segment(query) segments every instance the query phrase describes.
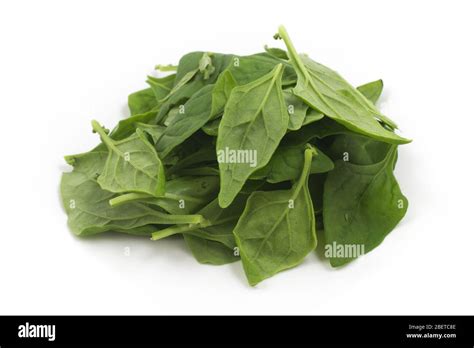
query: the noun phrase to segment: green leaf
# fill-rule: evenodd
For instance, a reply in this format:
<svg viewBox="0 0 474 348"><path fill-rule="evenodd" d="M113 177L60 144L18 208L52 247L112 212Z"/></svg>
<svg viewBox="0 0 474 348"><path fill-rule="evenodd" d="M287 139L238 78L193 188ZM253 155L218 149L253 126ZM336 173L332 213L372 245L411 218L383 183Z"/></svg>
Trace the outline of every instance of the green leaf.
<svg viewBox="0 0 474 348"><path fill-rule="evenodd" d="M129 95L128 100L128 104L131 114L131 116L145 113L155 108L158 104L153 91L151 88L147 88L136 92Z"/></svg>
<svg viewBox="0 0 474 348"><path fill-rule="evenodd" d="M367 83L356 88L358 89L366 98L374 104L377 102L382 92L383 88L383 81L380 79L375 81Z"/></svg>
<svg viewBox="0 0 474 348"><path fill-rule="evenodd" d="M173 120L168 126L156 144L156 148L160 156L164 157L177 146L199 129L210 119L213 85L209 85L202 88L187 101L182 108L182 111L178 112Z"/></svg>
<svg viewBox="0 0 474 348"><path fill-rule="evenodd" d="M302 99L298 98L291 90L284 90L283 93L289 116L289 120L288 129L291 130L296 130L300 129L303 124L304 124L308 108L308 105L304 103Z"/></svg>
<svg viewBox="0 0 474 348"><path fill-rule="evenodd" d="M212 91L212 101L210 113L210 118L212 119L221 116L222 113L234 87L236 87L237 83L234 78L230 70L225 70L219 76Z"/></svg>
<svg viewBox="0 0 474 348"><path fill-rule="evenodd" d="M172 74L165 77L160 78L148 76L147 81L154 94L157 104L160 104L163 99L171 92L177 74Z"/></svg>
<svg viewBox="0 0 474 348"><path fill-rule="evenodd" d="M255 152L258 160L254 167L248 163L226 163L220 160L219 167L221 178L221 189L219 195L219 204L223 207L229 206L252 173L267 164L285 133L288 125L288 114L285 106L281 87L282 65L278 66L268 74L246 85L235 87L232 92L227 104L220 124L216 147L218 157L229 150L233 151L246 150Z"/></svg>
<svg viewBox="0 0 474 348"><path fill-rule="evenodd" d="M165 130L157 142L156 147L161 156L164 157L177 146L197 131L216 115L223 112L224 107L231 90L235 86L235 82L229 72L221 74L216 84L205 86L192 96L185 104Z"/></svg>
<svg viewBox="0 0 474 348"><path fill-rule="evenodd" d="M255 285L261 281L281 271L298 265L308 253L315 249L316 245L315 219L312 203L307 185L313 153L313 149L307 149L304 154L304 167L299 180L293 186L291 190L285 190L262 192L257 191L250 195L246 207L233 232L238 246L246 275L250 284Z"/></svg>
<svg viewBox="0 0 474 348"><path fill-rule="evenodd" d="M68 164L74 167L74 171L82 173L88 177L95 180L102 172L104 165L108 155L108 150L105 148L97 148L88 152L80 154L74 155L65 156L65 159Z"/></svg>
<svg viewBox="0 0 474 348"><path fill-rule="evenodd" d="M306 145L281 145L275 152L270 161L267 165L254 173L251 178L254 179L265 179L271 183L277 183L289 180L296 180L300 176L304 163L303 153L307 147ZM317 150L318 155L313 160L311 164L310 174L321 173L327 172L333 169L334 165L331 159L320 150Z"/></svg>
<svg viewBox="0 0 474 348"><path fill-rule="evenodd" d="M299 130L294 132L289 132L284 138L281 145L291 145L304 144L310 142L313 138L323 139L330 136L349 133L354 134L346 128L327 117L323 117L322 119L316 122L310 124L303 127Z"/></svg>
<svg viewBox="0 0 474 348"><path fill-rule="evenodd" d="M202 128L202 129L207 135L212 136L216 136L218 135L218 131L221 120L222 119L219 118L212 120L204 125Z"/></svg>
<svg viewBox="0 0 474 348"><path fill-rule="evenodd" d="M309 108L307 111L306 116L304 120L303 125L304 126L317 121L321 120L324 116L322 113L314 109Z"/></svg>
<svg viewBox="0 0 474 348"><path fill-rule="evenodd" d="M193 166L199 165L201 166L206 163L210 163L214 164L216 161L216 154L214 145L210 146L204 146L196 151L181 159L174 165L167 170L167 174L170 175L176 174L180 176L182 168L183 169L189 168Z"/></svg>
<svg viewBox="0 0 474 348"><path fill-rule="evenodd" d="M110 207L109 202L116 194L101 189L95 179L102 171L106 154L100 151L92 151L85 154L72 156L68 156L67 161L74 166L73 172L63 173L61 183L61 194L64 208L68 216L68 223L71 230L77 235L84 236L109 231L124 232L134 234L144 234L150 236L152 232L157 230L156 224L186 224L202 222L202 215L169 215L158 211L138 202L134 202L117 207Z"/></svg>
<svg viewBox="0 0 474 348"><path fill-rule="evenodd" d="M177 234L191 234L198 237L216 241L224 244L231 248L235 245L234 237L232 231L244 208L249 192L243 192L238 195L234 201L228 208L220 208L217 198L212 201L198 212L199 215L205 217L203 221L197 224L184 226L172 226L156 232L152 236L152 240L159 240Z"/></svg>
<svg viewBox="0 0 474 348"><path fill-rule="evenodd" d="M102 141L108 149L109 153L102 173L97 180L101 187L105 190L112 192L121 193L132 192L145 193L155 196L160 196L164 193L165 183L164 168L154 148L149 142L141 130L137 129L135 134L125 139L117 141L110 138L96 121L92 121L93 128L100 136Z"/></svg>
<svg viewBox="0 0 474 348"><path fill-rule="evenodd" d="M156 110L152 110L142 114L138 114L119 121L118 125L111 131L109 135L112 139L116 140L120 140L125 138L135 133L138 123L142 123L149 124L156 116L157 112Z"/></svg>
<svg viewBox="0 0 474 348"><path fill-rule="evenodd" d="M124 203L138 200L143 203L158 206L169 213L178 215L195 213L215 198L219 189L219 178L215 176L201 176L197 177L181 177L168 181L166 185L166 193L161 197L155 197L145 194L130 193L113 198L110 203L113 207Z"/></svg>
<svg viewBox="0 0 474 348"><path fill-rule="evenodd" d="M180 170L180 175L187 176L219 176L219 169L215 167L205 166L204 167L188 168Z"/></svg>
<svg viewBox="0 0 474 348"><path fill-rule="evenodd" d="M284 28L280 27L279 34L286 44L292 65L295 69L298 76L298 82L294 89L294 93L304 100L313 108L353 131L360 133L381 141L396 144L403 144L411 141L399 136L381 126L377 119L379 119L391 126L392 128L396 128L395 124L379 112L371 102L342 78L338 73L320 64L315 62L303 55L299 56L296 51Z"/></svg>
<svg viewBox="0 0 474 348"><path fill-rule="evenodd" d="M319 111L309 108L302 128L295 132L292 132L285 136L283 143L286 144L304 144L315 138L323 139L324 138L330 136L342 134L355 134L346 128L320 113ZM364 95L367 93L367 97L376 90L378 90L381 86L378 80L358 87ZM317 122L317 123L309 125L311 123Z"/></svg>
<svg viewBox="0 0 474 348"><path fill-rule="evenodd" d="M234 56L230 62L228 69L231 73L238 85L244 85L258 79L274 70L277 65L283 64L282 85L285 86L295 85L296 81L296 74L291 64L287 61L275 57L267 53L258 53L253 55L243 56Z"/></svg>
<svg viewBox="0 0 474 348"><path fill-rule="evenodd" d="M221 208L216 198L198 212L200 216L203 216L203 221L195 224L173 226L157 231L152 234L152 240L159 240L177 234L189 235L208 240L220 243L230 249L234 249L236 246L233 230L245 207L246 202L250 194L263 185L263 182L257 181L253 181L245 186L230 206L226 208Z"/></svg>
<svg viewBox="0 0 474 348"><path fill-rule="evenodd" d="M221 72L225 70L229 64L233 56L215 53L210 54L205 52L191 52L182 57L179 63L174 86L167 97L163 101L156 119L156 123L160 123L168 113L170 109L178 105L182 105L197 92L205 86L215 83ZM208 64L212 64L213 69L211 74ZM204 64L202 60L206 61ZM208 61L210 58L211 62Z"/></svg>
<svg viewBox="0 0 474 348"><path fill-rule="evenodd" d="M234 250L229 248L221 243L187 234L185 234L184 237L187 245L198 262L204 264L221 265L231 263L239 260L238 256L234 255Z"/></svg>
<svg viewBox="0 0 474 348"><path fill-rule="evenodd" d="M378 163L367 165L359 165L341 160L335 161L335 169L329 172L324 186L323 207L324 232L327 245L344 248L359 248L363 245L365 254L378 246L392 229L396 226L406 213L408 205L408 201L401 191L393 173L393 167L396 156L396 146L392 145L385 158ZM344 265L358 256L346 254L341 255L333 254L329 258L332 266L336 267Z"/></svg>
<svg viewBox="0 0 474 348"><path fill-rule="evenodd" d="M279 48L271 48L266 45L265 44L264 48L267 53L276 58L282 59L285 60L290 60L286 51Z"/></svg>
<svg viewBox="0 0 474 348"><path fill-rule="evenodd" d="M353 133L348 133L346 134L342 134L336 137L328 149L329 156L335 160L344 160L356 164L364 165L373 164L379 162L385 158L391 146L390 144L373 140L373 139Z"/></svg>
<svg viewBox="0 0 474 348"><path fill-rule="evenodd" d="M190 235L196 237L220 243L233 251L236 246L236 244L234 236L232 232L237 222L240 215L244 208L245 204L244 204L239 211L239 216L234 216L231 220L229 217L227 221L221 222L217 220L209 222L209 226L202 226L201 228L191 229L182 235L186 237Z"/></svg>
<svg viewBox="0 0 474 348"><path fill-rule="evenodd" d="M199 71L203 74L204 81L210 78L211 74L213 74L215 70L211 57L212 53L207 53L207 52L202 55L202 56L199 62L199 68L198 66Z"/></svg>
<svg viewBox="0 0 474 348"><path fill-rule="evenodd" d="M153 138L153 143L156 143L157 141L164 132L165 131L165 127L158 125L154 125L137 122L135 125L137 129L139 129L151 136L152 140Z"/></svg>
<svg viewBox="0 0 474 348"><path fill-rule="evenodd" d="M298 101L294 101L292 93L286 90L283 90L283 93L287 107L290 116L288 130L299 130L301 127L320 120L325 116L322 113L310 108L303 102L298 98ZM202 129L207 135L214 136L218 136L218 130L221 120L222 119L215 119L203 125ZM290 109L288 108L291 104L293 107L293 114L290 113ZM304 111L307 114L303 114ZM288 95L292 95L291 97Z"/></svg>

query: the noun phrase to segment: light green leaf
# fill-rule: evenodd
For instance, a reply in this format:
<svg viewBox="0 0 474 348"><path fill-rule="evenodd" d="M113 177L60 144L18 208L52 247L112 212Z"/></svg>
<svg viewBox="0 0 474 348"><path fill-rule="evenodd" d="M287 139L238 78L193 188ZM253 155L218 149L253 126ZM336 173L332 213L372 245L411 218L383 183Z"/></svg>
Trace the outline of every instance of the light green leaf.
<svg viewBox="0 0 474 348"><path fill-rule="evenodd" d="M383 82L380 78L379 80L373 81L357 87L357 91L358 90L370 101L374 104L377 102L382 92L383 88Z"/></svg>
<svg viewBox="0 0 474 348"><path fill-rule="evenodd" d="M102 141L108 149L109 153L102 173L97 180L100 185L103 189L111 192L120 193L134 192L145 193L155 196L160 196L164 194L165 186L165 178L163 166L154 148L149 142L141 130L137 129L135 134L125 139L117 141L110 138L96 121L92 121L93 128L100 136Z"/></svg>
<svg viewBox="0 0 474 348"><path fill-rule="evenodd" d="M226 106L219 128L216 147L219 160L219 153L243 150L252 151L258 157L254 167L247 163L226 163L220 160L219 167L221 178L221 189L219 195L219 204L223 207L229 206L252 173L267 164L285 133L288 125L288 114L285 106L281 87L282 65L278 65L268 74L248 84L234 88Z"/></svg>
<svg viewBox="0 0 474 348"><path fill-rule="evenodd" d="M291 130L296 130L300 129L303 124L304 124L308 108L308 105L304 103L304 101L298 97L290 90L284 90L283 93L289 116L289 120L288 129Z"/></svg>

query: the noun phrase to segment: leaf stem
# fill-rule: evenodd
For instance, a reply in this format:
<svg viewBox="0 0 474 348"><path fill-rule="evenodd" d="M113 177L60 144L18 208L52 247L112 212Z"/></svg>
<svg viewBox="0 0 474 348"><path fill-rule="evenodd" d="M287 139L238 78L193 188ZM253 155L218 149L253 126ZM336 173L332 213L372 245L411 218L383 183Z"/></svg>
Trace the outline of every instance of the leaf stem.
<svg viewBox="0 0 474 348"><path fill-rule="evenodd" d="M115 145L113 141L107 134L103 128L96 120L92 120L91 122L93 130L97 133L98 133L103 142L107 145L113 148L115 148Z"/></svg>
<svg viewBox="0 0 474 348"><path fill-rule="evenodd" d="M161 230L152 233L151 241L152 240L158 240L177 234L192 231L201 228L207 227L210 223L210 222L206 220L202 221L203 222L193 224L174 226Z"/></svg>
<svg viewBox="0 0 474 348"><path fill-rule="evenodd" d="M313 155L317 154L314 148L310 146L305 150L304 155L304 164L301 176L294 191L293 196L296 197L308 178L311 167L312 159Z"/></svg>
<svg viewBox="0 0 474 348"><path fill-rule="evenodd" d="M132 201L140 199L150 198L154 198L154 196L150 196L149 194L141 193L127 193L129 194L124 194L116 197L109 200L109 204L112 206L116 206L122 204Z"/></svg>
<svg viewBox="0 0 474 348"><path fill-rule="evenodd" d="M165 218L163 224L201 224L206 222L206 221L202 215L195 214L193 215L179 215L163 214L168 218L165 222Z"/></svg>
<svg viewBox="0 0 474 348"><path fill-rule="evenodd" d="M304 65L295 48L284 26L279 26L278 31L277 37L281 38L284 42L287 48L290 60L300 71L302 73L308 78L309 78L307 70Z"/></svg>
<svg viewBox="0 0 474 348"><path fill-rule="evenodd" d="M176 71L178 67L174 65L170 64L166 65L160 65L160 64L155 66L155 70L158 70L163 72Z"/></svg>

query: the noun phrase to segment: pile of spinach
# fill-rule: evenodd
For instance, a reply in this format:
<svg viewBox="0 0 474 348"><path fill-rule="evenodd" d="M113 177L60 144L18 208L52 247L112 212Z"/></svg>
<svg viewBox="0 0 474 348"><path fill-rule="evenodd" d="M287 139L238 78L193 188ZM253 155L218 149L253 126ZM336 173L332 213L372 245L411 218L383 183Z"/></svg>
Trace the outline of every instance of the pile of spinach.
<svg viewBox="0 0 474 348"><path fill-rule="evenodd" d="M345 246L363 245L365 253L378 246L406 213L408 203L393 174L397 158L397 146L411 141L395 133L397 125L375 107L383 87L381 79L355 88L336 72L297 52L284 28L280 27L274 38L284 40L287 50L265 47L265 52L245 56L204 52L191 52L182 57L177 66L157 66L157 70L169 72L165 77L147 77L149 87L131 94L128 101L131 114L111 131L92 120L92 128L102 141L90 152L64 157L74 170L62 175L61 191L70 229L80 237L110 231L145 236L155 240L180 234L198 262L219 265L241 260L249 283L253 285L283 270L296 266L316 248L318 238L324 241L326 251L333 246L336 250L325 254L333 267L344 265L359 256L345 253Z"/></svg>

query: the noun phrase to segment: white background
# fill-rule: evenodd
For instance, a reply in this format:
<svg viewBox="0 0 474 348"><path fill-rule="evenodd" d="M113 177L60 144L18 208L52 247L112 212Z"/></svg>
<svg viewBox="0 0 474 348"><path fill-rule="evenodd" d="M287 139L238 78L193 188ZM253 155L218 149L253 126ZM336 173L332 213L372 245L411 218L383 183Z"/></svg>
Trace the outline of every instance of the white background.
<svg viewBox="0 0 474 348"><path fill-rule="evenodd" d="M211 0L189 1L2 1L0 5L0 167L0 314L474 314L472 140L474 122L473 103L474 98L473 3L468 1L257 1ZM355 85L383 77L385 85L381 109L399 124L405 136L415 139L412 144L401 146L396 176L411 205L405 218L377 249L341 270L334 270L312 253L301 266L280 274L252 288L247 285L240 263L217 267L197 264L180 240L153 241L121 235L111 235L85 239L76 238L68 229L57 191L61 172L67 169L61 156L89 150L99 139L91 132L90 121L94 117L111 128L126 113L127 94L145 87L144 79L156 64L176 63L182 54L195 50L219 51L247 54L262 50L264 44L283 45L271 39L279 24L285 24L298 50L335 69ZM131 256L124 256L125 247L130 247Z"/></svg>

